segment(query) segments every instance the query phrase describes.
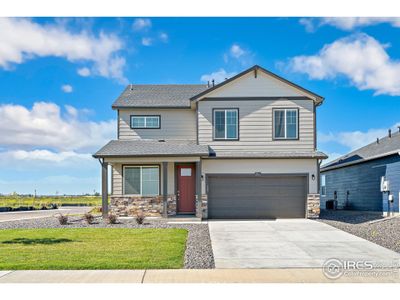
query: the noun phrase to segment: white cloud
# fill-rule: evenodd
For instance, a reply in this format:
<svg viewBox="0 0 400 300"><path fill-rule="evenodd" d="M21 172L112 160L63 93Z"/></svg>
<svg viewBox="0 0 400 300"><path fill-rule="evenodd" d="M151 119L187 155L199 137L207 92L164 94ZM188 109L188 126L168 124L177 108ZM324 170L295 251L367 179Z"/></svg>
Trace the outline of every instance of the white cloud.
<svg viewBox="0 0 400 300"><path fill-rule="evenodd" d="M400 18L396 17L326 17L324 18L304 18L300 19L300 24L304 25L307 31L311 32L316 30L317 28L325 25L329 25L340 29L348 31L363 27L371 26L384 23L387 23L394 27L400 27Z"/></svg>
<svg viewBox="0 0 400 300"><path fill-rule="evenodd" d="M227 52L223 54L223 59L225 63L229 63L231 61L235 62L239 62L242 66L247 66L251 64L252 64L253 57L253 53L249 50L243 48L243 47L236 43L233 43Z"/></svg>
<svg viewBox="0 0 400 300"><path fill-rule="evenodd" d="M80 67L77 71L78 74L83 77L87 77L91 75L91 72L89 68L85 67L81 68Z"/></svg>
<svg viewBox="0 0 400 300"><path fill-rule="evenodd" d="M132 28L133 27L134 32L135 31L143 31L148 29L151 28L152 24L151 20L150 19L138 18L134 21Z"/></svg>
<svg viewBox="0 0 400 300"><path fill-rule="evenodd" d="M162 42L167 43L169 39L169 37L167 33L163 32L161 33L160 33L159 37Z"/></svg>
<svg viewBox="0 0 400 300"><path fill-rule="evenodd" d="M87 31L83 31L76 33L68 31L62 24L58 23L50 25L43 25L36 23L29 19L15 18L0 18L0 67L9 69L15 64L20 64L27 60L37 57L42 57L51 56L64 58L71 62L87 61L93 63L92 72L97 75L109 78L113 78L122 83L128 82L123 74L123 69L125 65L125 60L118 53L123 47L122 41L116 36L112 34L106 34L102 32L97 36Z"/></svg>
<svg viewBox="0 0 400 300"><path fill-rule="evenodd" d="M203 82L210 82L210 84L213 79L215 80L215 83L219 83L225 81L225 79L229 78L237 74L236 72L227 72L222 68L217 71L213 72L210 74L205 74L201 76L200 80Z"/></svg>
<svg viewBox="0 0 400 300"><path fill-rule="evenodd" d="M70 93L73 92L73 87L71 85L67 84L61 86L62 91L66 93Z"/></svg>
<svg viewBox="0 0 400 300"><path fill-rule="evenodd" d="M386 94L394 96L400 95L400 61L390 58L385 49L389 46L381 44L372 37L365 34L356 34L337 40L330 44L325 45L317 54L308 56L304 55L295 57L290 60L289 68L294 72L305 73L312 79L333 79L340 76L344 76L349 79L352 84L361 90L374 90L376 95L382 94Z"/></svg>
<svg viewBox="0 0 400 300"><path fill-rule="evenodd" d="M2 132L1 144L9 149L28 150L33 150L37 148L50 148L60 152L71 151L77 151L82 152L87 151L91 152L97 150L112 138L115 138L115 120L97 122L89 121L83 121L79 119L81 111L71 106L66 106L66 112L62 113L61 109L57 104L46 102L36 102L31 109L25 107L20 105L6 104L0 105L0 132Z"/></svg>
<svg viewBox="0 0 400 300"><path fill-rule="evenodd" d="M142 45L147 46L151 46L153 41L152 39L147 37L143 37L142 40Z"/></svg>
<svg viewBox="0 0 400 300"><path fill-rule="evenodd" d="M246 51L241 48L238 44L233 44L230 49L230 53L232 57L236 58L240 58L242 56L246 54Z"/></svg>
<svg viewBox="0 0 400 300"><path fill-rule="evenodd" d="M39 149L27 151L25 150L12 150L8 151L0 152L0 161L3 162L15 161L16 160L21 161L25 163L29 161L30 162L36 161L37 162L43 162L62 163L66 162L70 163L80 161L92 161L94 157L87 153L78 153L73 151L69 151L55 152L47 150Z"/></svg>
<svg viewBox="0 0 400 300"><path fill-rule="evenodd" d="M360 148L369 144L376 140L377 138L381 138L388 135L388 129L377 128L379 129L370 129L366 131L348 131L335 133L329 132L331 133L319 133L318 140L320 143L324 143L333 142L349 148L350 151ZM397 126L399 126L400 122L395 124L391 128L393 132L398 131Z"/></svg>

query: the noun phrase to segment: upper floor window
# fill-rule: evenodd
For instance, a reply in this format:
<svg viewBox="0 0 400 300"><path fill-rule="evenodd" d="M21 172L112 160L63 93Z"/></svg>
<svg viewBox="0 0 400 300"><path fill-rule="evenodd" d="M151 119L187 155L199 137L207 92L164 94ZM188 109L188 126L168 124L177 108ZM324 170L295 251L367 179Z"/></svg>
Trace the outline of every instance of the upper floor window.
<svg viewBox="0 0 400 300"><path fill-rule="evenodd" d="M321 188L320 194L321 192L321 196L326 196L326 175L321 175L321 186L320 190Z"/></svg>
<svg viewBox="0 0 400 300"><path fill-rule="evenodd" d="M214 140L238 140L238 109L214 109Z"/></svg>
<svg viewBox="0 0 400 300"><path fill-rule="evenodd" d="M274 109L274 139L298 139L298 109Z"/></svg>
<svg viewBox="0 0 400 300"><path fill-rule="evenodd" d="M143 116L135 115L137 116L132 115L131 118L131 128L136 129L159 129L160 127L160 116L156 115L151 115Z"/></svg>

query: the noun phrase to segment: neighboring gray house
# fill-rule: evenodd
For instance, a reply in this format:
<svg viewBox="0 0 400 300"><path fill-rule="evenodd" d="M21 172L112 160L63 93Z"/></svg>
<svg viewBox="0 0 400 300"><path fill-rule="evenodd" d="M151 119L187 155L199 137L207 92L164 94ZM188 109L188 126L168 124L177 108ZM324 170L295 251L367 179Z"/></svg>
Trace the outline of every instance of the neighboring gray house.
<svg viewBox="0 0 400 300"><path fill-rule="evenodd" d="M392 212L399 213L400 173L400 131L392 134L390 130L388 136L378 139L374 142L337 159L325 165L321 169L321 208L325 208L325 204L326 200L335 199L338 201L338 208L345 208L349 209L388 212L389 204ZM388 203L388 193L382 193L380 189L382 177L389 182L389 189L394 199L393 203Z"/></svg>
<svg viewBox="0 0 400 300"><path fill-rule="evenodd" d="M318 183L320 162L327 156L316 149L316 108L323 103L323 98L258 66L255 66L215 86L199 85L128 85L112 106L117 112L118 120L117 139L110 142L93 155L102 162L103 212L107 214L107 165L112 167L111 192L111 209L119 214L135 214L139 209L150 215L192 214L204 218L301 218L319 215L319 188Z"/></svg>

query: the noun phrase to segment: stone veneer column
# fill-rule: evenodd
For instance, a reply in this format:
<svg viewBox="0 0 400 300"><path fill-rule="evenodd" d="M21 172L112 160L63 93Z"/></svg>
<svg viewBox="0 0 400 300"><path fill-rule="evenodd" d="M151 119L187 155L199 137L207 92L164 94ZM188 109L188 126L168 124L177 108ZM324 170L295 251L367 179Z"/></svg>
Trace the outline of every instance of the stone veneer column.
<svg viewBox="0 0 400 300"><path fill-rule="evenodd" d="M201 188L202 190L201 183L201 173L202 175L201 166L201 161L197 161L196 164L196 216L200 218L202 218L202 193Z"/></svg>
<svg viewBox="0 0 400 300"><path fill-rule="evenodd" d="M320 214L320 194L308 194L307 197L307 218L318 218Z"/></svg>

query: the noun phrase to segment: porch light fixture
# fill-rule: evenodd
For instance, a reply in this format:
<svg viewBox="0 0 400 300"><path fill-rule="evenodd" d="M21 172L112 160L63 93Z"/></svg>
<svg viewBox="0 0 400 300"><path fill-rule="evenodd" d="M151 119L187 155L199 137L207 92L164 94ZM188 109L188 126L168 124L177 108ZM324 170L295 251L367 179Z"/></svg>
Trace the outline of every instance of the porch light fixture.
<svg viewBox="0 0 400 300"><path fill-rule="evenodd" d="M315 175L313 173L311 177L314 182L315 179Z"/></svg>

